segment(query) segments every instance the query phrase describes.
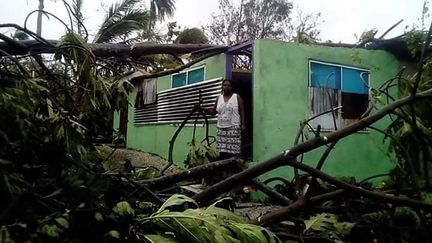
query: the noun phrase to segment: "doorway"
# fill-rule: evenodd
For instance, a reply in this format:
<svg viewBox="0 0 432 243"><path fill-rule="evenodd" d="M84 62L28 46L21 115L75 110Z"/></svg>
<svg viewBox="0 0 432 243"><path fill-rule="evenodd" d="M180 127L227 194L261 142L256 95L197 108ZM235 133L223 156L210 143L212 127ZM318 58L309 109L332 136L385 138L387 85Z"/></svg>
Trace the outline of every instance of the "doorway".
<svg viewBox="0 0 432 243"><path fill-rule="evenodd" d="M128 118L128 109L122 109L120 112L119 132L119 136L118 145L122 147L126 147L127 136Z"/></svg>
<svg viewBox="0 0 432 243"><path fill-rule="evenodd" d="M244 102L246 130L242 135L242 155L243 159L248 160L252 160L253 156L253 102L252 95L253 91L252 82L252 71L243 69L233 69L232 72L233 87L233 91L241 96Z"/></svg>

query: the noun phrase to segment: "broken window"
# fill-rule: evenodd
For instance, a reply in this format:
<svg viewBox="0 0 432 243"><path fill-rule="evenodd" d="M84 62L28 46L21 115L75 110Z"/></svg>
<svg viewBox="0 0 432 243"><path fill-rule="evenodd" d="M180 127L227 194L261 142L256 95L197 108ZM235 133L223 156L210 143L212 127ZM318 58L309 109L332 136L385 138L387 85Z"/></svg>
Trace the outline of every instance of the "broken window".
<svg viewBox="0 0 432 243"><path fill-rule="evenodd" d="M368 92L369 88L369 73L367 70L351 67L314 61L310 61L309 66L309 88L310 110L310 117L316 117L311 122L312 127L316 128L320 125L322 130L335 130L359 119L363 113L367 110L369 98ZM336 110L333 112L328 112L332 110Z"/></svg>
<svg viewBox="0 0 432 243"><path fill-rule="evenodd" d="M147 79L149 80L144 80L140 82L137 86L137 93L135 101L135 108L140 108L145 106L146 105L152 104L156 102L157 100L157 86L156 79Z"/></svg>

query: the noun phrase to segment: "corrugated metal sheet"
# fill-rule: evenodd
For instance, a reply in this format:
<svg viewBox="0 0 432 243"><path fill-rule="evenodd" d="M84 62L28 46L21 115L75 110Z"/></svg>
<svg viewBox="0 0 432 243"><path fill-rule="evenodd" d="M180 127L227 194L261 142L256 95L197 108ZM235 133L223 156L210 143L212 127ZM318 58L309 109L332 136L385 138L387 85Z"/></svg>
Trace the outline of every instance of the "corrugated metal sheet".
<svg viewBox="0 0 432 243"><path fill-rule="evenodd" d="M194 105L198 103L200 92L203 102L203 106L207 108L212 107L216 98L221 93L221 78L219 78L194 84L171 89L159 92L157 96L157 102L154 104L148 105L144 107L135 109L134 120L134 124L168 123L174 123L181 122L185 119L192 109ZM209 119L214 120L215 118Z"/></svg>

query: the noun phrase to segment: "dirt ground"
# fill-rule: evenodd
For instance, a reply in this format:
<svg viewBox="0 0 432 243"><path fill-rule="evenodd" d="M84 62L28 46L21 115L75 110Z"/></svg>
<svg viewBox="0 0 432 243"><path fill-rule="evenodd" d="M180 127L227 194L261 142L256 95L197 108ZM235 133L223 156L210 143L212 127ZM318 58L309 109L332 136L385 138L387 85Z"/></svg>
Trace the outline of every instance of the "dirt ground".
<svg viewBox="0 0 432 243"><path fill-rule="evenodd" d="M112 154L111 159L121 162L128 160L136 167L145 167L149 166L157 168L160 171L168 164L166 160L156 155L153 155L145 152L134 150L122 148L117 148L113 155ZM251 219L255 219L267 213L281 207L265 203L249 202L242 202L236 201L236 212ZM173 174L182 171L182 169L174 165L171 165L164 174L165 175ZM105 153L110 154L114 150L111 146L103 145L96 147ZM205 187L201 186L203 190Z"/></svg>
<svg viewBox="0 0 432 243"><path fill-rule="evenodd" d="M141 151L122 148L117 148L114 153L111 157L112 160L123 162L127 160L131 161L132 165L136 167L148 167L148 166L156 168L160 171L168 164L167 160L156 155L154 155ZM169 175L180 171L182 170L174 165L172 165L165 171L164 175ZM97 148L105 153L109 154L115 149L111 147L106 145L102 145L97 147Z"/></svg>

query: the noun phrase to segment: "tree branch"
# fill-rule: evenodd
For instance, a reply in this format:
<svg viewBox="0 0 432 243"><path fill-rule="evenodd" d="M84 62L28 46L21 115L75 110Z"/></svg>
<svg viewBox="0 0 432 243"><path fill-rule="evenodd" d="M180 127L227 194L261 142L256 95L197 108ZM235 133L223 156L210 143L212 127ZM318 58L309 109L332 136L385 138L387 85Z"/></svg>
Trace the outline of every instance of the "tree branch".
<svg viewBox="0 0 432 243"><path fill-rule="evenodd" d="M200 193L195 195L194 199L199 202L206 202L217 197L238 184L256 177L278 167L285 165L291 160L301 154L310 151L319 147L339 140L365 128L379 120L396 109L412 102L417 99L432 98L432 89L419 93L414 96L411 96L400 99L384 107L375 113L364 118L326 136L313 138L304 143L296 145L289 150L284 151L283 153L268 160L260 163L228 178L208 188Z"/></svg>
<svg viewBox="0 0 432 243"><path fill-rule="evenodd" d="M141 181L138 183L154 188L160 188L165 186L169 186L176 183L193 178L201 178L206 176L212 171L217 170L221 170L231 168L238 168L240 164L244 162L239 159L231 158L233 159L228 159L214 162L202 165L171 175L164 176L146 180Z"/></svg>
<svg viewBox="0 0 432 243"><path fill-rule="evenodd" d="M293 203L286 207L282 208L270 213L264 215L260 217L253 223L258 224L276 223L282 221L288 217L298 212L302 209L310 205L316 204L318 203L327 201L339 196L346 192L346 191L342 189L337 190L320 195L312 197L308 199L304 197L301 197Z"/></svg>

